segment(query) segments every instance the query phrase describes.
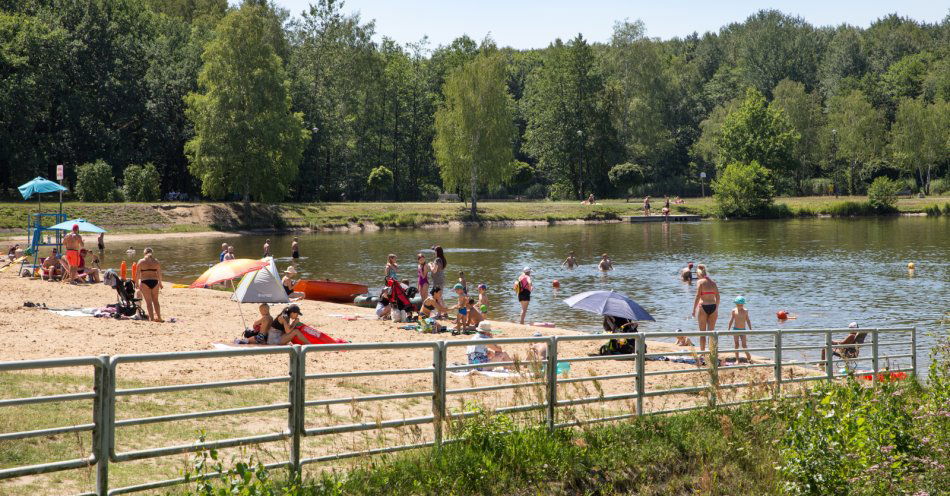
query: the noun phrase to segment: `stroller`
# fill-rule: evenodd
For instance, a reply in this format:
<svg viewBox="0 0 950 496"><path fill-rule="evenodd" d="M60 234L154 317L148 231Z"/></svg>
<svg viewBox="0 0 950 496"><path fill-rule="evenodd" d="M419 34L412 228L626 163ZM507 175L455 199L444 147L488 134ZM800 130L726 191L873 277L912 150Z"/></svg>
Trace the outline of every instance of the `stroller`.
<svg viewBox="0 0 950 496"><path fill-rule="evenodd" d="M390 300L393 307L392 312L392 320L398 322L405 322L410 320L412 314L415 309L410 299L418 292L416 288L406 286L393 278L386 278L386 284L390 291Z"/></svg>
<svg viewBox="0 0 950 496"><path fill-rule="evenodd" d="M138 316L141 320L147 320L145 313L139 305L140 299L134 298L135 290L134 283L130 280L122 280L114 270L110 269L104 272L103 277L103 283L115 289L117 293L117 298L115 318L130 317Z"/></svg>
<svg viewBox="0 0 950 496"><path fill-rule="evenodd" d="M604 318L603 326L606 333L638 333L638 323L625 318L606 315ZM608 343L600 347L599 351L599 355L627 355L636 353L635 341L626 339L610 339Z"/></svg>

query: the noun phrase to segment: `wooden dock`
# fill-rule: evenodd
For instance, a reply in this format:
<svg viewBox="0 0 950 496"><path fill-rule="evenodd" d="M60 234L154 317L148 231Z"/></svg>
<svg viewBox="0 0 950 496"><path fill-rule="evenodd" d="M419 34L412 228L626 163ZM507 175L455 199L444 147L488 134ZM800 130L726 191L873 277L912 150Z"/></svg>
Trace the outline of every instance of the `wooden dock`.
<svg viewBox="0 0 950 496"><path fill-rule="evenodd" d="M667 221L672 222L694 222L702 220L699 215L671 214L668 217L661 214L659 215L655 215L645 216L641 215L637 216L623 216L622 219L627 222L633 223L654 222L663 222Z"/></svg>

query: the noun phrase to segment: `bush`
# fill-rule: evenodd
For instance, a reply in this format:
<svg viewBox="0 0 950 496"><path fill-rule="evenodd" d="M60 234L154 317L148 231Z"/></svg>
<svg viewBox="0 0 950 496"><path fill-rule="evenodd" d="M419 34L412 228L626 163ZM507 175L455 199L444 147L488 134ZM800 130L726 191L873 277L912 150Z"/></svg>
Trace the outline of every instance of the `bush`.
<svg viewBox="0 0 950 496"><path fill-rule="evenodd" d="M882 176L875 179L868 189L868 203L876 210L880 212L887 212L894 211L897 200L897 196L902 188L901 182Z"/></svg>
<svg viewBox="0 0 950 496"><path fill-rule="evenodd" d="M827 178L813 178L807 182L807 189L806 193L816 196L821 196L833 194L834 190L834 184L832 180Z"/></svg>
<svg viewBox="0 0 950 496"><path fill-rule="evenodd" d="M536 172L534 168L530 164L516 160L514 162L513 173L510 180L510 184L517 186L522 186L528 183L534 179Z"/></svg>
<svg viewBox="0 0 950 496"><path fill-rule="evenodd" d="M631 187L637 183L642 182L644 177L643 168L639 165L628 163L623 163L613 166L608 173L608 178L611 183L624 197L629 199Z"/></svg>
<svg viewBox="0 0 950 496"><path fill-rule="evenodd" d="M939 196L950 192L950 180L941 178L933 179L930 183L930 189L931 195Z"/></svg>
<svg viewBox="0 0 950 496"><path fill-rule="evenodd" d="M102 202L113 201L115 197L116 187L112 172L111 166L101 159L95 162L83 164L77 170L77 180L75 190L76 195L81 201L90 202Z"/></svg>
<svg viewBox="0 0 950 496"><path fill-rule="evenodd" d="M773 201L774 193L770 171L761 166L758 162L754 161L748 164L736 162L727 165L717 180L713 181L712 187L720 213L723 217L752 217L766 215Z"/></svg>
<svg viewBox="0 0 950 496"><path fill-rule="evenodd" d="M548 190L546 186L542 184L534 184L525 189L524 194L525 197L536 200L543 199L548 196Z"/></svg>
<svg viewBox="0 0 950 496"><path fill-rule="evenodd" d="M367 185L370 190L376 192L381 195L388 189L391 188L394 180L394 176L391 170L384 166L380 166L373 169L370 173L367 180Z"/></svg>
<svg viewBox="0 0 950 496"><path fill-rule="evenodd" d="M148 163L143 166L137 165L129 165L124 172L124 178L123 193L126 201L145 202L156 201L160 199L160 177L156 168L153 164Z"/></svg>
<svg viewBox="0 0 950 496"><path fill-rule="evenodd" d="M426 201L431 202L437 201L441 193L441 189L434 185L425 183L419 186L419 196L422 201Z"/></svg>
<svg viewBox="0 0 950 496"><path fill-rule="evenodd" d="M576 199L574 191L571 185L564 183L556 183L549 188L548 197L552 200L569 200Z"/></svg>

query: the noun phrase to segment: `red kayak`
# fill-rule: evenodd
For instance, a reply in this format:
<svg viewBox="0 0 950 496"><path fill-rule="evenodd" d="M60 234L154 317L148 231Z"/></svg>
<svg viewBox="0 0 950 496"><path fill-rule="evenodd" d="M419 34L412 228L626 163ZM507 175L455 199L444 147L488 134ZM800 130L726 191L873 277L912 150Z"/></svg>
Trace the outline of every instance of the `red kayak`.
<svg viewBox="0 0 950 496"><path fill-rule="evenodd" d="M334 338L322 332L300 323L296 328L302 331L307 340L305 341L296 336L291 340L295 344L301 345L316 344L346 344L348 341L341 339Z"/></svg>
<svg viewBox="0 0 950 496"><path fill-rule="evenodd" d="M306 299L310 300L327 301L345 303L352 303L356 296L364 294L368 292L368 287L364 285L324 280L301 280L293 288L295 292L300 292L304 294Z"/></svg>

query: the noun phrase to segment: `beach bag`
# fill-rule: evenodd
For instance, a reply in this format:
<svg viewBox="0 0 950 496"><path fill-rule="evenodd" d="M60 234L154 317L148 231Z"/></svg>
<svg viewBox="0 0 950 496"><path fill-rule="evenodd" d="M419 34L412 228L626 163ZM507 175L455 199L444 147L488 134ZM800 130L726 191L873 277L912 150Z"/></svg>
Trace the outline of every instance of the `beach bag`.
<svg viewBox="0 0 950 496"><path fill-rule="evenodd" d="M618 355L635 354L636 352L634 341L623 339L611 339L608 343L602 346L599 351L599 355Z"/></svg>
<svg viewBox="0 0 950 496"><path fill-rule="evenodd" d="M522 283L521 279L518 279L514 282L513 289L516 294L521 292L522 290Z"/></svg>

